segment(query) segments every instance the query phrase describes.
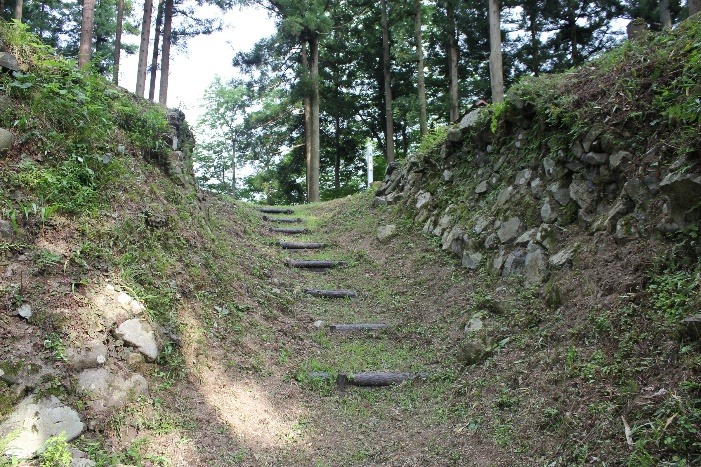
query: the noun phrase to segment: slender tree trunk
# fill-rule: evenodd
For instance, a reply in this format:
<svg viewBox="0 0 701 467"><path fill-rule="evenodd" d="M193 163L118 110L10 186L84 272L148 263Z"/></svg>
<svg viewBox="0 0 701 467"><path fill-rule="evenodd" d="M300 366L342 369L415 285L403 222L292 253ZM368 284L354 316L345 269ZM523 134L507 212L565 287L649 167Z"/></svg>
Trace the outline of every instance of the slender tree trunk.
<svg viewBox="0 0 701 467"><path fill-rule="evenodd" d="M701 0L689 0L687 1L688 11L688 15L691 16L696 14L700 12L701 10Z"/></svg>
<svg viewBox="0 0 701 467"><path fill-rule="evenodd" d="M672 25L671 15L669 5L669 0L660 0L659 4L660 20L662 29L671 29Z"/></svg>
<svg viewBox="0 0 701 467"><path fill-rule="evenodd" d="M15 6L13 14L13 18L21 22L23 13L23 0L16 0Z"/></svg>
<svg viewBox="0 0 701 467"><path fill-rule="evenodd" d="M529 14L529 26L532 52L531 53L531 66L530 64L531 71L535 76L539 76L540 72L539 42L538 17L538 12L536 8L531 8Z"/></svg>
<svg viewBox="0 0 701 467"><path fill-rule="evenodd" d="M492 99L493 103L503 102L504 98L503 71L501 45L500 12L498 0L489 0L489 19L490 41L490 58L489 58Z"/></svg>
<svg viewBox="0 0 701 467"><path fill-rule="evenodd" d="M394 127L392 109L392 93L391 84L390 61L389 28L389 24L387 6L387 0L381 0L382 20L383 50L383 74L384 80L385 102L386 132L385 133L386 157L387 163L394 162Z"/></svg>
<svg viewBox="0 0 701 467"><path fill-rule="evenodd" d="M319 186L320 172L320 126L319 103L319 45L317 36L312 36L309 41L310 47L310 66L312 85L311 108L311 143L310 166L310 173L309 202L318 202L320 199L320 190Z"/></svg>
<svg viewBox="0 0 701 467"><path fill-rule="evenodd" d="M340 167L341 155L340 132L340 116L336 114L335 119L335 147L334 172L334 187L336 191L340 190Z"/></svg>
<svg viewBox="0 0 701 467"><path fill-rule="evenodd" d="M90 65L92 47L92 43L94 20L94 14L95 0L84 0L83 3L80 42L78 56L78 66L82 68Z"/></svg>
<svg viewBox="0 0 701 467"><path fill-rule="evenodd" d="M141 37L139 51L137 78L135 92L137 96L144 97L147 69L149 44L153 4L153 0L145 0L141 32Z"/></svg>
<svg viewBox="0 0 701 467"><path fill-rule="evenodd" d="M422 42L422 32L421 28L422 22L422 5L421 0L414 0L415 26L415 36L417 59L417 81L420 116L419 117L420 132L421 138L427 134L427 106L425 86L423 49Z"/></svg>
<svg viewBox="0 0 701 467"><path fill-rule="evenodd" d="M236 140L234 136L232 139L232 150L231 159L232 169L231 190L231 194L233 198L236 198Z"/></svg>
<svg viewBox="0 0 701 467"><path fill-rule="evenodd" d="M159 90L159 103L165 106L167 102L169 71L170 54L171 40L172 16L173 16L174 0L165 0L164 21L163 40L161 58L161 70Z"/></svg>
<svg viewBox="0 0 701 467"><path fill-rule="evenodd" d="M119 75L120 58L121 46L121 40L123 28L124 0L118 0L117 13L117 20L115 40L114 60L113 81L114 85L118 85Z"/></svg>
<svg viewBox="0 0 701 467"><path fill-rule="evenodd" d="M579 64L579 54L577 41L576 20L575 13L571 5L568 5L568 17L569 33L571 46L571 50L572 64L575 65Z"/></svg>
<svg viewBox="0 0 701 467"><path fill-rule="evenodd" d="M340 116L337 110L335 117L334 134L335 157L334 162L334 187L336 191L340 190L340 176L341 154ZM335 94L337 105L340 105L341 99L339 71L338 70L338 64L340 60L339 54L335 54L333 73L333 83L334 81Z"/></svg>
<svg viewBox="0 0 701 467"><path fill-rule="evenodd" d="M312 147L311 140L312 129L311 131L312 121L311 98L309 94L305 93L303 98L304 114L305 142L306 179L307 195L307 200L310 200L311 174L312 171L311 162ZM302 42L301 53L301 61L304 72L308 73L310 70L308 57L307 44L306 42Z"/></svg>
<svg viewBox="0 0 701 467"><path fill-rule="evenodd" d="M156 75L157 73L158 67L159 49L160 51L159 43L161 35L161 30L163 22L164 0L159 0L157 15L156 20L153 51L151 64L150 77L149 100L153 102L155 98Z"/></svg>
<svg viewBox="0 0 701 467"><path fill-rule="evenodd" d="M459 117L459 95L458 66L459 50L458 50L455 14L455 6L452 0L446 2L448 25L449 23L448 52L449 88L450 104L450 113L449 118L451 123L457 121Z"/></svg>

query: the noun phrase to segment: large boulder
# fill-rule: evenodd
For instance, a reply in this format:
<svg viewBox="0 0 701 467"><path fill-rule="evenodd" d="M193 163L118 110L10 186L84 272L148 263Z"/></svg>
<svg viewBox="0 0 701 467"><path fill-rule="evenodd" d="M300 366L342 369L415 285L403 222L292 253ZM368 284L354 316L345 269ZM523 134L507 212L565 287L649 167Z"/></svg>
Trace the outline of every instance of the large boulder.
<svg viewBox="0 0 701 467"><path fill-rule="evenodd" d="M17 60L14 56L6 52L0 52L0 67L6 70L15 71L20 71L20 65Z"/></svg>
<svg viewBox="0 0 701 467"><path fill-rule="evenodd" d="M123 322L115 331L115 335L121 339L137 348L144 356L150 360L154 360L158 357L159 352L155 334L148 323L139 319L135 318Z"/></svg>
<svg viewBox="0 0 701 467"><path fill-rule="evenodd" d="M669 198L670 202L669 206L671 215L675 222L682 224L686 222L693 222L699 219L699 212L698 205L701 198L701 176L697 175L674 173L668 175L660 182L659 187L660 191Z"/></svg>
<svg viewBox="0 0 701 467"><path fill-rule="evenodd" d="M50 438L64 433L68 442L74 439L83 432L84 426L78 413L70 407L63 404L54 395L47 399L39 400L32 395L27 397L18 405L5 422L0 425L0 439L3 439L9 435L10 440L5 449L4 454L24 459L30 458L43 451L45 442Z"/></svg>

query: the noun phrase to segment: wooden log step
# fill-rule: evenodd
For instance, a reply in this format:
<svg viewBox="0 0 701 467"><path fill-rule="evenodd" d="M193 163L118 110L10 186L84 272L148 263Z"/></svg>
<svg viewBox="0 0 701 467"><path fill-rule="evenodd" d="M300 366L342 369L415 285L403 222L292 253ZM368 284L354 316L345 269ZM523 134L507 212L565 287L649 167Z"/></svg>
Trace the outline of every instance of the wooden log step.
<svg viewBox="0 0 701 467"><path fill-rule="evenodd" d="M262 207L258 210L263 213L274 214L294 214L294 211L292 209L286 208L266 207Z"/></svg>
<svg viewBox="0 0 701 467"><path fill-rule="evenodd" d="M309 289L304 289L303 293L317 297L330 298L354 298L358 295L355 291L349 290L331 290Z"/></svg>
<svg viewBox="0 0 701 467"><path fill-rule="evenodd" d="M385 323L361 323L357 324L329 324L329 330L332 331L342 332L365 331L380 330L389 327L389 325Z"/></svg>
<svg viewBox="0 0 701 467"><path fill-rule="evenodd" d="M272 232L278 233L295 234L299 234L306 233L308 229L302 228L278 227L272 227L268 229Z"/></svg>
<svg viewBox="0 0 701 467"><path fill-rule="evenodd" d="M408 381L424 380L428 378L428 373L422 373L384 372L364 372L352 374L341 373L336 376L336 383L339 388L343 389L351 385L365 387L378 387L395 385ZM311 379L315 379L330 380L334 378L333 373L327 372L310 372L307 376Z"/></svg>
<svg viewBox="0 0 701 467"><path fill-rule="evenodd" d="M326 247L326 244L322 243L310 243L292 242L288 242L280 241L279 246L284 249L321 249Z"/></svg>
<svg viewBox="0 0 701 467"><path fill-rule="evenodd" d="M428 373L412 373L390 372L365 372L353 374L339 374L337 380L338 386L342 388L347 385L370 387L388 386L402 383L406 381L420 380L424 380L428 377Z"/></svg>
<svg viewBox="0 0 701 467"><path fill-rule="evenodd" d="M304 268L323 269L336 267L340 266L344 266L348 263L344 261L326 260L298 260L288 259L287 262L288 267L293 268Z"/></svg>
<svg viewBox="0 0 701 467"><path fill-rule="evenodd" d="M263 215L263 220L266 221L276 223L301 223L303 219L299 218L279 218Z"/></svg>

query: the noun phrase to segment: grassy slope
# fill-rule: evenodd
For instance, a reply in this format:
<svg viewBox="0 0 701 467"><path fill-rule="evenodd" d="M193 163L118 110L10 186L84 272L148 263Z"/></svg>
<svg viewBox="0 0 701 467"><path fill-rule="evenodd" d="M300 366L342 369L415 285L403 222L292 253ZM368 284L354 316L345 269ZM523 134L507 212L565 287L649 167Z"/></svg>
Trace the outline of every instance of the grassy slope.
<svg viewBox="0 0 701 467"><path fill-rule="evenodd" d="M165 350L158 364L135 365L150 380L150 397L97 421L97 427L75 443L104 465L116 463L194 465L380 465L522 465L606 463L612 465L698 462L699 451L699 344L678 338L674 322L695 308L698 286L694 264L669 268L661 255L658 269L630 276L655 286L631 297L615 287L599 298L602 250L590 242L567 280L565 306L549 311L537 294L479 273L469 274L394 210L370 208L370 194L302 208L304 217L318 232L310 238L331 241L333 250L299 256L344 258L350 266L322 276L283 267L287 254L276 249L256 214L244 205L215 198L198 200L196 193L177 186L140 157L140 147L127 128L107 131L128 147L92 185L79 175L84 164L62 149L47 158L42 135L57 133L51 143L71 139L73 128L59 128L40 107L32 107L32 93L17 93L12 103L24 107L2 123L9 127L24 114L35 117L27 127L16 127L24 142L2 161L3 218L14 213L20 236L1 244L6 272L0 283L5 310L0 316L2 358L28 358L29 349L67 376L71 374L60 352L96 332L91 317L100 312L89 299L103 290L106 280L144 300L151 318L165 328ZM352 389L343 394L307 378L308 370L353 371L378 369L431 371L430 381L387 391ZM485 318L492 353L472 366L461 363L464 326L475 313ZM316 321L384 320L398 328L359 339L332 336L311 326ZM85 206L65 205L75 195L47 201L61 170L76 176L78 187L94 187ZM625 276L642 264L622 259L665 249L655 240L604 254ZM354 288L362 293L356 301L324 301L301 295L300 289L307 286ZM44 380L38 387L81 407L66 377ZM374 239L376 226L391 222L398 223L402 235L381 246ZM37 312L26 328L12 313L20 301L29 301ZM149 229L144 225L143 210L155 211L169 220L167 228ZM637 446L632 452L625 444L621 414L631 426ZM15 398L3 387L0 411L6 414Z"/></svg>

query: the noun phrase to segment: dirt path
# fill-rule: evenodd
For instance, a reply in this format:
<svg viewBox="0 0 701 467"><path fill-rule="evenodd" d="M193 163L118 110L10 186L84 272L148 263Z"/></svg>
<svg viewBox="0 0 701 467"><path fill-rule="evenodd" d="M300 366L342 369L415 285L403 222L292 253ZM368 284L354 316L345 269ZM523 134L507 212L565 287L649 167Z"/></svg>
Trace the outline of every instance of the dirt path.
<svg viewBox="0 0 701 467"><path fill-rule="evenodd" d="M171 387L164 402L177 428L161 438L164 453L177 465L513 465L509 449L497 446L470 426L472 416L479 414L456 383L463 367L456 361L454 347L462 331L459 324L470 303L470 289L462 272L448 256L440 253L426 238L405 227L387 211L370 209L368 196L295 209L295 216L301 216L310 233L299 235L267 234L266 254L270 254L270 270L265 272L271 292L279 297L285 313L262 320L256 332L232 339L231 331L197 336L197 330L210 327L193 313L187 327L189 331L185 353L189 381ZM367 371L428 372L428 379L392 387L337 389L335 381L310 378L312 372L353 373ZM348 265L321 273L284 266L286 258L344 260ZM332 323L389 323L387 330L335 334L326 327ZM359 295L352 299L324 299L303 294L305 288L355 290ZM317 241L330 245L324 250L282 250L273 243L278 240ZM381 245L376 238L376 226L395 222L402 234Z"/></svg>

